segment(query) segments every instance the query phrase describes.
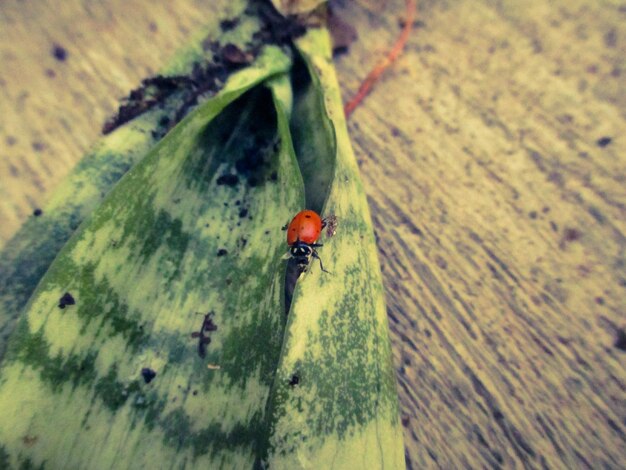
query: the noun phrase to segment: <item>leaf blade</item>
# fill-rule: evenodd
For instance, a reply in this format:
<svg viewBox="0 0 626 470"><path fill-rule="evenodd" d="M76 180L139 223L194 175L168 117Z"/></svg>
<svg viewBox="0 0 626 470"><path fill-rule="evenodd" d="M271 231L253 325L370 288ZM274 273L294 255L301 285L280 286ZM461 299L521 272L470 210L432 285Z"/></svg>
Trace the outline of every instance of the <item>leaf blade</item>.
<svg viewBox="0 0 626 470"><path fill-rule="evenodd" d="M3 422L16 424L16 428L1 427L0 444L15 468L26 461L66 468L107 467L122 463L183 466L188 462L211 467L252 466L264 441L264 410L282 340L284 324L281 259L284 244L279 226L302 202L302 185L288 131L285 96L257 86L244 94L244 88L225 93L199 107L119 181L117 186L65 247L45 275L11 341L11 348L0 370L0 415ZM204 314L212 310L217 331L203 329ZM60 309L57 303L64 292L70 292L76 304ZM288 59L275 47L269 60L283 67ZM141 379L144 368L157 373L149 384ZM206 359L198 354L201 339L206 338ZM24 450L24 435L37 442ZM54 432L64 422L64 433Z"/></svg>
<svg viewBox="0 0 626 470"><path fill-rule="evenodd" d="M334 214L338 220L337 234L318 250L332 274L322 273L314 264L299 281L295 291L282 354L273 391L269 464L271 468L311 468L315 466L338 468L405 468L401 429L398 417L398 406L381 277L368 207L347 132L339 90L331 60L329 36L324 29L311 30L296 43L314 76L313 81L322 98L324 112L334 132L337 160L329 197L326 202L324 215ZM294 375L299 378L297 385L292 384Z"/></svg>

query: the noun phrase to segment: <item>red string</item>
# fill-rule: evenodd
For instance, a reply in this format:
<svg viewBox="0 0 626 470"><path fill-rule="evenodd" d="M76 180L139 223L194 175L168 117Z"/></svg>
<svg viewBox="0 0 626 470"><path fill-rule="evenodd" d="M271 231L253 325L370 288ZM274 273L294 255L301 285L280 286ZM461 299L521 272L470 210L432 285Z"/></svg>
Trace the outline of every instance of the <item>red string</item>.
<svg viewBox="0 0 626 470"><path fill-rule="evenodd" d="M348 102L344 105L344 112L347 119L369 93L372 87L388 67L392 65L402 52L411 33L416 13L416 2L413 0L406 0L406 4L405 23L402 31L391 50L388 53L371 71L362 83L356 95Z"/></svg>

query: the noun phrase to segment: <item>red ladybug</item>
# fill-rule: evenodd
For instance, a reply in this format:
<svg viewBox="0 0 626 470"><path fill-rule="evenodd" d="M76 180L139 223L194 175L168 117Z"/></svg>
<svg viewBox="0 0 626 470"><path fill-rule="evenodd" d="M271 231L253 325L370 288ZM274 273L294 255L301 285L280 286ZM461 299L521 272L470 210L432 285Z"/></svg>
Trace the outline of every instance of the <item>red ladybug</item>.
<svg viewBox="0 0 626 470"><path fill-rule="evenodd" d="M323 267L322 262L315 249L316 248L322 246L322 244L315 243L319 237L323 228L326 226L326 222L315 212L311 210L303 210L296 215L289 224L287 230L287 243L290 247L290 251L291 255L298 265L304 266L308 265L311 256L319 260L322 271L327 272Z"/></svg>

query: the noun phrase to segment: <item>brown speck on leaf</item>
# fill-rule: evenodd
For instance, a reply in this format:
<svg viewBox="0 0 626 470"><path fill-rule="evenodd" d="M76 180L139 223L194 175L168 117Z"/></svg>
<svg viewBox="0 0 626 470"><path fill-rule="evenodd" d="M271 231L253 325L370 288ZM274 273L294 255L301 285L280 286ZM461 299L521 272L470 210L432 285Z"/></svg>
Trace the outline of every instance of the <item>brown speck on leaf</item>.
<svg viewBox="0 0 626 470"><path fill-rule="evenodd" d="M596 142L596 144L601 148L603 148L607 146L612 142L612 138L607 136L606 136L599 138Z"/></svg>
<svg viewBox="0 0 626 470"><path fill-rule="evenodd" d="M198 355L202 358L206 357L206 349L208 344L210 344L211 340L210 335L209 337L208 333L218 330L217 325L213 322L213 318L214 312L211 311L204 315L203 322L200 330L195 332L191 333L191 337L198 340Z"/></svg>
<svg viewBox="0 0 626 470"><path fill-rule="evenodd" d="M27 447L31 447L38 442L38 437L36 436L32 436L26 435L22 437L22 441L25 446Z"/></svg>
<svg viewBox="0 0 626 470"><path fill-rule="evenodd" d="M333 237L336 233L337 228L338 224L338 220L336 216L334 214L330 214L332 215L327 216L323 221L325 225L324 225L326 229L326 237L329 238Z"/></svg>

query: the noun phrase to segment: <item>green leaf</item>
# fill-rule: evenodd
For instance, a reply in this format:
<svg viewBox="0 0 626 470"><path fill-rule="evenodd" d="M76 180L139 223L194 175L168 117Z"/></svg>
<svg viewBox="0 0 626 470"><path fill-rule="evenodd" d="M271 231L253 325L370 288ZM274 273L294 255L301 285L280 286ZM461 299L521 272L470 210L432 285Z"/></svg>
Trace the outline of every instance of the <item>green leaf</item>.
<svg viewBox="0 0 626 470"><path fill-rule="evenodd" d="M381 280L369 212L348 136L326 30L312 30L296 44L302 56L290 72L290 59L277 47L267 47L257 63L232 76L223 91L197 108L130 169L63 247L31 298L11 339L0 373L0 461L5 466L44 466L52 468L170 467L227 468L404 468L404 458ZM338 219L337 233L318 250L330 274L322 272L314 262L299 279L293 296L285 294L285 234L280 228L305 205Z"/></svg>
<svg viewBox="0 0 626 470"><path fill-rule="evenodd" d="M404 453L391 355L380 270L368 207L347 131L340 94L331 58L330 41L326 30L312 30L297 42L313 80L310 90L317 97L305 96L308 119L293 119L300 129L293 134L306 142L327 142L315 148L322 163L331 144L337 165L320 165L334 170L329 196L324 209L324 215L334 214L338 220L337 233L318 250L330 275L314 267L299 280L294 296L272 396L269 464L274 468L404 468ZM302 166L305 182L317 180L315 167L309 163ZM326 139L315 138L323 129L328 133ZM299 380L297 386L289 385L295 375ZM323 122L310 118L317 115ZM296 149L301 147L296 139Z"/></svg>
<svg viewBox="0 0 626 470"><path fill-rule="evenodd" d="M287 78L272 82L272 88L249 87L272 70L284 68L287 59L277 48L267 50L267 61L275 67L250 68L233 77L228 88L192 113L126 175L60 253L40 283L12 339L0 373L0 442L15 468L26 460L62 468L110 467L125 461L137 466L183 466L186 461L209 468L251 466L260 454L265 408L283 338L285 319L282 290L284 241L280 227L303 204L302 183L291 143L286 113L290 90ZM204 345L190 333L201 330L204 316L209 311L218 330L202 333L212 341ZM150 369L158 375L148 384L142 379L142 369ZM70 293L76 304L59 308L64 293ZM24 439L37 441L26 449ZM200 348L206 348L206 357L201 357Z"/></svg>

